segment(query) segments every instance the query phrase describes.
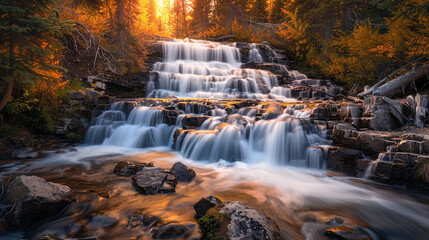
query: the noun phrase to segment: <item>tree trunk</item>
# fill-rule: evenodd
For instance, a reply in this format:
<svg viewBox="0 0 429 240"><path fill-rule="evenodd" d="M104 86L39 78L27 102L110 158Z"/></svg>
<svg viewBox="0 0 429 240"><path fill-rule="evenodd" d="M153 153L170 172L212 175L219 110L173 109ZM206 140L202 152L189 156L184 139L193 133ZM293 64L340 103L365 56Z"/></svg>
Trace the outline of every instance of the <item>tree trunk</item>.
<svg viewBox="0 0 429 240"><path fill-rule="evenodd" d="M187 13L186 15L186 9L185 0L182 0L182 4L183 20L184 25L185 37L189 36L188 35L188 30L186 17Z"/></svg>
<svg viewBox="0 0 429 240"><path fill-rule="evenodd" d="M11 70L9 72L10 77L10 81L8 82L6 90L2 99L0 103L0 112L5 107L9 100L12 94L13 85L14 81L14 71L13 66L15 59L15 44L13 40L13 39L10 40L9 53L9 62Z"/></svg>
<svg viewBox="0 0 429 240"><path fill-rule="evenodd" d="M400 76L393 80L389 82L384 84L373 91L374 95L380 95L384 96L391 97L402 92L402 89L414 81L426 76L429 72L429 64L427 64L418 67L410 71L405 74Z"/></svg>

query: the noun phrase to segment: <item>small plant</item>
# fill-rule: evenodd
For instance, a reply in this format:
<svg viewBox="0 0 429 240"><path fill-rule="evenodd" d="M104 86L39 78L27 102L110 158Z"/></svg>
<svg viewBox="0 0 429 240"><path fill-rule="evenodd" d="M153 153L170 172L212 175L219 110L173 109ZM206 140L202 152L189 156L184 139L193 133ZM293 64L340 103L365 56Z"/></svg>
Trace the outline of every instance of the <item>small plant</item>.
<svg viewBox="0 0 429 240"><path fill-rule="evenodd" d="M219 240L230 239L226 235L228 225L231 219L230 215L223 213L218 212L224 205L220 205L211 209L202 217L198 221L199 226L201 233L201 239L206 240Z"/></svg>

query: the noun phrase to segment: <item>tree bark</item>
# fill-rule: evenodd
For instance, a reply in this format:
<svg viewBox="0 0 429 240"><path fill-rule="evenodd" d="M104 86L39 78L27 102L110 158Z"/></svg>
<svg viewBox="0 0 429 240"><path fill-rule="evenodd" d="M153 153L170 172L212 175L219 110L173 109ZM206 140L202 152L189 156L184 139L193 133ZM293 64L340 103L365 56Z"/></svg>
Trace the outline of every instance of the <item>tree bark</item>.
<svg viewBox="0 0 429 240"><path fill-rule="evenodd" d="M9 52L9 60L10 70L11 68L10 72L9 70L10 80L7 85L5 93L0 103L0 112L5 107L9 100L12 94L13 87L14 81L14 71L13 67L15 59L15 44L13 39L10 39Z"/></svg>
<svg viewBox="0 0 429 240"><path fill-rule="evenodd" d="M401 92L403 88L410 84L414 81L426 76L429 72L429 64L427 64L417 67L403 75L400 76L389 82L384 84L373 91L374 95L380 95L384 96L391 97Z"/></svg>

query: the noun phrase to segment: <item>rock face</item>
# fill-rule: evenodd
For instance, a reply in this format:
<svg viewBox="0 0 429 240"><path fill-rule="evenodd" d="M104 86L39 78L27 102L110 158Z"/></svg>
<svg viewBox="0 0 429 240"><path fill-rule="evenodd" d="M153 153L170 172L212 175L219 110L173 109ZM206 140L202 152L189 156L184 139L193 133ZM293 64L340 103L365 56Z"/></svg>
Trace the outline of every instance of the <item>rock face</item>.
<svg viewBox="0 0 429 240"><path fill-rule="evenodd" d="M222 203L223 202L216 197L212 195L211 195L207 197L204 197L201 199L194 205L194 209L196 212L197 217L201 217L205 215L209 209L210 209Z"/></svg>
<svg viewBox="0 0 429 240"><path fill-rule="evenodd" d="M406 121L403 116L402 111L402 104L396 101L386 97L378 96L375 96L364 99L364 115L369 116L369 125L371 129L383 131L391 131L400 127L404 125Z"/></svg>
<svg viewBox="0 0 429 240"><path fill-rule="evenodd" d="M46 217L53 216L60 212L70 203L75 200L74 195L68 186L48 182L41 178L34 176L20 176L16 178L7 186L3 200L5 204L15 205L12 213L7 216L7 221L8 227L19 228L26 228L32 225L36 222Z"/></svg>
<svg viewBox="0 0 429 240"><path fill-rule="evenodd" d="M175 176L169 172L166 171L160 168L152 167L148 167L139 172L134 176L132 178L133 183L137 190L143 194L151 194L164 193L175 192L175 188L177 184L177 180Z"/></svg>
<svg viewBox="0 0 429 240"><path fill-rule="evenodd" d="M196 174L194 170L188 167L182 163L180 162L176 162L172 167L170 171L175 175L178 181L184 182L188 182L195 178Z"/></svg>
<svg viewBox="0 0 429 240"><path fill-rule="evenodd" d="M339 172L345 173L349 175L354 176L358 173L356 171L357 167L357 160L362 158L362 151L338 147L332 147L328 149L328 169L333 170Z"/></svg>
<svg viewBox="0 0 429 240"><path fill-rule="evenodd" d="M230 239L241 240L248 239L252 240L267 239L281 239L279 229L276 223L262 213L241 203L236 201L221 204L209 210L203 217L199 219L199 225L203 239Z"/></svg>

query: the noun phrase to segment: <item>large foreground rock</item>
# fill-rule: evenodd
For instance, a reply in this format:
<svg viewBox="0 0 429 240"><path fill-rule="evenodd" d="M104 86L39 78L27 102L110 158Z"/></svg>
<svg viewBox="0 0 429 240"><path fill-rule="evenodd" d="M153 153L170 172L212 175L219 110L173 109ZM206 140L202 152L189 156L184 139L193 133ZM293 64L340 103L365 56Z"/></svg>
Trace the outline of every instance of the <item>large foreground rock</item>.
<svg viewBox="0 0 429 240"><path fill-rule="evenodd" d="M16 178L7 186L3 200L4 204L14 205L13 211L6 217L6 220L8 227L17 228L26 228L32 225L36 222L50 216L53 216L59 213L70 203L75 200L74 195L70 188L67 186L46 181L40 177L32 176L20 176Z"/></svg>
<svg viewBox="0 0 429 240"><path fill-rule="evenodd" d="M175 188L177 184L177 180L175 176L169 172L164 170L160 168L152 167L145 168L134 176L132 178L133 183L137 190L143 194L151 194L164 193L175 192Z"/></svg>
<svg viewBox="0 0 429 240"><path fill-rule="evenodd" d="M244 205L241 202L234 201L221 204L209 210L203 217L199 219L199 225L203 239L219 239L254 240L281 239L279 228L276 223L259 211Z"/></svg>
<svg viewBox="0 0 429 240"><path fill-rule="evenodd" d="M182 163L181 162L177 162L172 166L171 171L176 177L178 181L184 182L188 182L195 178L196 174L194 170L188 167Z"/></svg>
<svg viewBox="0 0 429 240"><path fill-rule="evenodd" d="M210 209L222 203L222 201L216 197L212 195L211 195L207 197L204 197L197 202L194 206L194 209L196 212L197 217L201 217L205 215L209 209Z"/></svg>

